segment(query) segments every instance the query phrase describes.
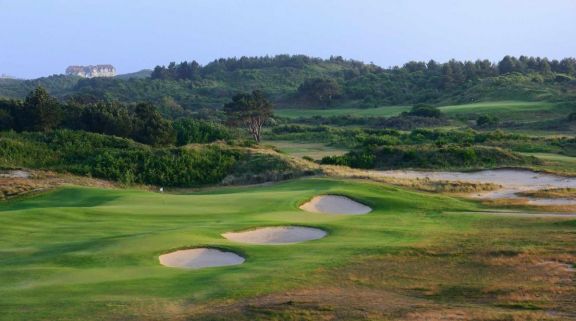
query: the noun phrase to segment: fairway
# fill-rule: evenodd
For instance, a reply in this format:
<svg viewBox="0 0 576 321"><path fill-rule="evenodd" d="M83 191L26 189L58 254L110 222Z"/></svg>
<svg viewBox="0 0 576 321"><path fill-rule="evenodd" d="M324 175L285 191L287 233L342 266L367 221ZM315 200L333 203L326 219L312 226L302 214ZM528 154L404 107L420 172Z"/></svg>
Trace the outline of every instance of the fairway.
<svg viewBox="0 0 576 321"><path fill-rule="evenodd" d="M498 117L510 120L518 120L533 121L545 119L552 119L561 115L567 114L568 110L566 107L562 107L557 104L549 102L537 102L515 101L498 101L494 102L487 102L457 105L443 106L439 109L449 115L466 115L470 114L474 115L483 114L497 115ZM538 115L538 119L530 118Z"/></svg>
<svg viewBox="0 0 576 321"><path fill-rule="evenodd" d="M409 111L411 107L407 106L383 106L385 107L367 108L333 108L329 109L291 108L278 109L274 111L275 115L291 118L307 117L322 116L326 117L335 116L348 116L346 115L361 117L389 117L398 115L402 112Z"/></svg>
<svg viewBox="0 0 576 321"><path fill-rule="evenodd" d="M235 302L265 296L273 298L287 291L325 287L328 291L342 291L351 297L362 297L373 291L380 291L382 298L401 295L393 312L416 304L444 310L451 305L444 301L455 299L488 313L517 315L515 304L528 304L575 312L573 307L561 307L552 299L517 303L512 295L517 290L517 277L527 277L512 266L491 265L491 253L506 251L522 255L528 248L533 259L552 260L559 256L569 260L570 249L574 250L574 222L562 218L538 219L449 214L442 213L479 210L478 205L444 196L412 192L378 184L328 179L302 179L261 187L220 188L186 195L163 194L132 190L108 190L74 187L68 187L35 197L0 204L0 274L1 320L189 320L215 320L220 313L233 320L268 320L275 315L280 320L289 320L283 309L265 305L255 312L237 312ZM322 229L328 233L324 238L288 245L264 245L239 243L227 240L220 234L263 227L294 225ZM159 262L158 255L193 247L212 247L236 253L247 259L244 264L195 270L163 267ZM371 207L373 211L365 215L331 215L301 211L297 206L319 194L346 195ZM315 316L330 315L339 309L355 318L355 302L343 306L337 297L323 296L319 308L300 306L297 300L289 309L303 309ZM543 282L524 281L523 291L555 292L555 285ZM228 310L213 309L209 314L200 307L232 303ZM384 318L378 302L376 306L364 307ZM510 294L497 296L486 290L497 285L500 293ZM459 291L472 291L473 295L459 295ZM566 287L564 293L571 296L573 288Z"/></svg>
<svg viewBox="0 0 576 321"><path fill-rule="evenodd" d="M439 109L449 116L461 116L485 114L497 115L502 118L531 121L546 119L552 119L559 116L567 114L569 111L568 107L549 102L507 101L495 101L455 105L440 106ZM280 109L276 110L275 114L282 117L295 118L321 116L325 117L338 116L373 117L391 117L410 110L411 106L384 106L375 108L341 108L319 109L298 109L300 108ZM539 117L538 119L532 119L535 115Z"/></svg>
<svg viewBox="0 0 576 321"><path fill-rule="evenodd" d="M495 102L486 102L476 103L457 105L441 106L440 109L448 113L488 112L492 113L493 112L502 113L511 112L534 111L548 111L554 109L556 104L548 102L536 102L514 101L497 101Z"/></svg>

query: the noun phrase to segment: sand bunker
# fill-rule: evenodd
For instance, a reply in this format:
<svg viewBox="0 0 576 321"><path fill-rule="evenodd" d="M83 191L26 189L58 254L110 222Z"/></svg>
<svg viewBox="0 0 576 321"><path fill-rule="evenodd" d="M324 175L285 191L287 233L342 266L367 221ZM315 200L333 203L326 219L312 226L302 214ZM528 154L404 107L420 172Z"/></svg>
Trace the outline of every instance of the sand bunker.
<svg viewBox="0 0 576 321"><path fill-rule="evenodd" d="M235 265L242 264L245 260L244 258L232 252L227 252L216 249L204 248L196 248L194 249L181 250L159 256L159 259L161 264L165 266L193 269L197 269L211 267Z"/></svg>
<svg viewBox="0 0 576 321"><path fill-rule="evenodd" d="M259 244L286 244L302 242L312 240L320 239L328 235L325 231L316 228L289 226L284 227L268 227L238 232L230 232L222 234L222 236L232 241L244 243Z"/></svg>
<svg viewBox="0 0 576 321"><path fill-rule="evenodd" d="M373 210L369 207L343 196L330 195L315 196L312 200L300 206L300 209L310 212L320 213L335 214L362 215L367 214Z"/></svg>

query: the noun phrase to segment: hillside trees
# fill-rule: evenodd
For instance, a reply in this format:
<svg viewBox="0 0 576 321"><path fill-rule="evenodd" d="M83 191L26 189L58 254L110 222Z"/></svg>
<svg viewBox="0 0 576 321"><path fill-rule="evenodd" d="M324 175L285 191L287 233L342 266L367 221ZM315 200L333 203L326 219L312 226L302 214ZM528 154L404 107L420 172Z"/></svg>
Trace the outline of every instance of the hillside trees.
<svg viewBox="0 0 576 321"><path fill-rule="evenodd" d="M207 121L191 119L187 118L188 119L181 119L175 122L174 123L174 128L176 132L177 145L180 146L195 143L208 143L220 140L224 140L233 137L229 130L222 125Z"/></svg>
<svg viewBox="0 0 576 321"><path fill-rule="evenodd" d="M128 109L117 103L99 103L95 104L87 105L80 110L80 118L76 120L75 126L65 126L97 133L117 136L122 137L130 137L134 129L134 125L133 116ZM74 108L70 108L67 110L71 110Z"/></svg>
<svg viewBox="0 0 576 321"><path fill-rule="evenodd" d="M28 95L23 102L13 100L0 102L0 130L28 131L40 131L44 132L59 128L65 128L77 130L84 130L92 132L130 138L142 143L153 145L169 145L175 143L175 133L170 121L163 118L152 104L139 104L135 106L124 105L116 102L101 102L83 105L76 102L66 105L62 104L48 94L42 87L38 87Z"/></svg>
<svg viewBox="0 0 576 321"><path fill-rule="evenodd" d="M144 103L136 106L134 113L135 115L134 130L131 136L137 141L151 145L169 145L175 143L175 133L170 122L163 118L153 105Z"/></svg>
<svg viewBox="0 0 576 321"><path fill-rule="evenodd" d="M157 66L149 79L126 79L114 78L70 79L64 76L52 76L35 80L0 80L0 96L22 99L38 85L42 85L52 94L60 99L77 99L83 104L92 104L98 101L117 101L127 104L142 102L151 102L158 106L164 116L174 119L190 116L190 112L205 108L220 108L234 93L251 91L256 88L266 92L270 100L279 105L287 106L305 102L311 107L320 107L341 105L364 107L391 105L410 105L418 103L437 104L455 104L481 100L510 99L511 90L491 85L500 82L509 82L523 93L513 93L531 100L544 99L549 96L535 94L540 90L531 85L531 79L541 80L541 90L558 93L553 100L566 100L571 93L576 76L576 59L549 60L545 58L522 56L518 57L508 56L494 63L488 60L464 61L451 60L445 63L412 61L400 66L385 68L337 57L326 59L303 56L280 55L272 57L247 57L219 59L202 66L196 62L171 63L166 66ZM527 83L516 86L519 76L523 76Z"/></svg>
<svg viewBox="0 0 576 321"><path fill-rule="evenodd" d="M50 96L46 90L42 87L38 87L28 95L24 101L22 108L18 114L17 112L17 123L21 130L48 131L57 127L62 120L62 108L56 99Z"/></svg>
<svg viewBox="0 0 576 321"><path fill-rule="evenodd" d="M342 90L340 86L334 79L322 78L314 78L312 79L308 79L299 86L297 91L299 96L304 99L314 103L318 103L323 105L328 106L332 104L334 100L342 94Z"/></svg>
<svg viewBox="0 0 576 321"><path fill-rule="evenodd" d="M259 143L261 139L261 131L264 124L272 115L273 106L264 95L262 92L256 90L249 94L238 94L233 97L231 102L225 104L223 109L227 117L227 123L233 126L245 127L257 143Z"/></svg>

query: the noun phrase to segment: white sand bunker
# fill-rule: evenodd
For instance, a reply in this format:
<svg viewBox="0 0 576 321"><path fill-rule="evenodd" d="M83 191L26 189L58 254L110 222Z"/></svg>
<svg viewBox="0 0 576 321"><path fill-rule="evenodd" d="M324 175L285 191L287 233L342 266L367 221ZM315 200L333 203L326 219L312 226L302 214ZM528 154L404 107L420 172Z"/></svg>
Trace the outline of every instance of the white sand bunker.
<svg viewBox="0 0 576 321"><path fill-rule="evenodd" d="M244 243L259 244L286 244L302 242L312 240L320 239L328 235L325 231L316 228L289 226L284 227L268 227L239 232L230 232L222 234L222 236L232 241Z"/></svg>
<svg viewBox="0 0 576 321"><path fill-rule="evenodd" d="M227 252L216 249L206 248L196 248L194 249L181 250L159 256L159 259L161 264L165 266L193 269L197 269L211 267L235 265L242 264L245 260L244 258L232 252Z"/></svg>
<svg viewBox="0 0 576 321"><path fill-rule="evenodd" d="M331 195L323 195L321 196L317 196L308 202L300 206L300 209L310 212L320 213L335 214L362 215L367 214L373 210L369 207L343 196Z"/></svg>

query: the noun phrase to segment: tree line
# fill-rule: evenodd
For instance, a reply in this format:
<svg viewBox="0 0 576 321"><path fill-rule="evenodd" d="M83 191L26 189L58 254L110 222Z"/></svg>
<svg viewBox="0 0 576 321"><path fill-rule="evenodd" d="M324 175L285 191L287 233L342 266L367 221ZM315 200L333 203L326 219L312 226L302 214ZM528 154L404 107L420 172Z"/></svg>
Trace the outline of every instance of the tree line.
<svg viewBox="0 0 576 321"><path fill-rule="evenodd" d="M35 80L0 83L0 96L22 98L39 84L61 100L78 97L127 103L146 101L159 105L167 105L167 113L180 115L205 108L217 108L227 103L232 96L240 92L250 92L257 89L265 93L273 103L283 106L306 105L311 108L346 106L368 107L388 105L426 103L430 104L471 102L481 99L521 99L530 100L541 99L538 93L544 90L557 93L555 99L564 101L575 99L568 89L576 80L576 62L573 57L559 60L523 56L517 57L507 56L495 63L488 60L464 61L451 60L444 63L433 61L412 61L400 66L385 68L339 57L323 59L299 55L281 55L272 57L247 57L219 59L204 65L194 61L178 63L173 62L166 66L156 66L150 78L136 79L103 78L79 79L75 77L53 76Z"/></svg>
<svg viewBox="0 0 576 321"><path fill-rule="evenodd" d="M338 57L323 59L300 56L281 55L273 57L248 57L220 59L203 66L195 61L177 64L173 62L166 66L156 66L150 78L166 80L190 80L199 82L196 86L205 86L200 81L213 80L232 82L239 77L245 77L264 91L271 91L270 84L258 81L258 76L266 70L280 74L285 73L291 77L295 74L286 70L305 70L309 77L302 79L296 88L288 91L284 96L276 98L287 103L302 102L321 107L348 100L362 100L364 105L379 104L432 103L471 87L483 79L514 74L528 75L533 74L549 77L558 74L554 81L569 81L576 77L576 58L567 58L559 60L524 56L517 57L507 56L495 63L488 60L465 61L451 60L445 63L441 63L431 60L427 62L411 61L401 66L386 68ZM319 74L312 66L322 66L325 72Z"/></svg>
<svg viewBox="0 0 576 321"><path fill-rule="evenodd" d="M228 140L233 138L233 131L222 124L218 123L185 117L173 121L163 117L154 105L147 103L127 105L116 102L87 102L80 100L72 100L65 104L50 96L44 88L37 86L23 101L13 100L0 100L0 131L13 130L18 132L29 131L47 132L56 129L63 129L82 130L96 133L128 138L141 143L156 146L176 145L180 146L195 143L208 143L220 140ZM244 128L256 142L260 142L262 128L267 120L272 116L272 105L262 92L255 91L249 94L240 93L232 97L232 101L226 104L223 109L226 115L226 123L231 126Z"/></svg>
<svg viewBox="0 0 576 321"><path fill-rule="evenodd" d="M252 57L245 56L238 58L223 58L217 59L203 66L194 60L190 62L186 61L179 63L171 62L166 66L156 66L151 75L151 79L176 80L196 80L225 72L233 72L238 70L247 69L280 68L290 68L301 69L307 66L325 63L338 64L353 69L382 69L373 65L367 65L361 62L353 60L347 60L340 56L333 56L328 59L324 59L302 55L278 55L274 56Z"/></svg>
<svg viewBox="0 0 576 321"><path fill-rule="evenodd" d="M163 117L154 105L147 103L128 105L116 102L97 102L84 104L77 102L62 103L51 96L42 87L38 87L29 94L23 101L15 100L0 100L0 131L13 130L18 132L31 131L47 132L56 129L63 129L82 130L96 133L128 138L141 143L157 146L164 145L183 145L191 143L205 143L232 138L230 130L219 124L207 121L184 118L174 121L169 120Z"/></svg>

